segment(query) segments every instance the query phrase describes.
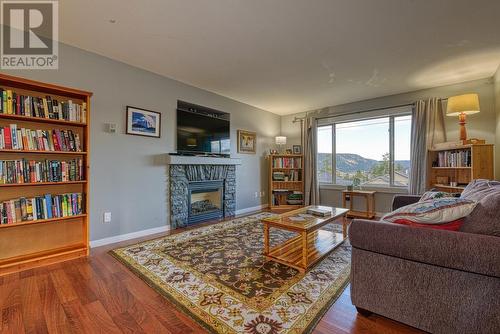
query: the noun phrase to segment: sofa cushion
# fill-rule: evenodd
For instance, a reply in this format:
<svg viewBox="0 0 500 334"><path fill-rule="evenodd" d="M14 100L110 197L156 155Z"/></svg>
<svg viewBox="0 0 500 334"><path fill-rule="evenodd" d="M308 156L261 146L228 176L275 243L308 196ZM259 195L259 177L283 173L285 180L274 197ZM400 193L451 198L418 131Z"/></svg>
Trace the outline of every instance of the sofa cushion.
<svg viewBox="0 0 500 334"><path fill-rule="evenodd" d="M500 203L500 182L482 179L478 179L471 182L464 190L461 195L461 198L478 201L478 204L471 214L464 219L464 223L461 228L460 231L464 232L489 235L500 236L500 217L499 213Z"/></svg>
<svg viewBox="0 0 500 334"><path fill-rule="evenodd" d="M422 224L441 224L450 222L464 217L470 214L476 205L476 202L464 199L451 197L453 198L445 198L433 199L416 203L403 207L385 215L382 220L389 222L394 222L400 219L403 219Z"/></svg>
<svg viewBox="0 0 500 334"><path fill-rule="evenodd" d="M463 232L490 235L500 237L500 190L490 194L481 199L471 214L464 219L464 223L460 229Z"/></svg>

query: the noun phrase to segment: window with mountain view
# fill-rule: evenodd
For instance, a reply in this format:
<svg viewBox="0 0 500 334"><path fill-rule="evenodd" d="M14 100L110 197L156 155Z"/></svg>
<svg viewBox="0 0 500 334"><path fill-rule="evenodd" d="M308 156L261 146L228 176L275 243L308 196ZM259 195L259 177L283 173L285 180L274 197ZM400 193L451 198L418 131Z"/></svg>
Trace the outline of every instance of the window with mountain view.
<svg viewBox="0 0 500 334"><path fill-rule="evenodd" d="M383 187L393 186L398 187L403 187L408 185L410 162L410 143L411 115L404 115L400 116L392 116L344 122L318 127L318 157L317 161L318 169L318 179L320 183L331 183L339 185L353 185ZM393 145L391 145L391 135L392 139Z"/></svg>

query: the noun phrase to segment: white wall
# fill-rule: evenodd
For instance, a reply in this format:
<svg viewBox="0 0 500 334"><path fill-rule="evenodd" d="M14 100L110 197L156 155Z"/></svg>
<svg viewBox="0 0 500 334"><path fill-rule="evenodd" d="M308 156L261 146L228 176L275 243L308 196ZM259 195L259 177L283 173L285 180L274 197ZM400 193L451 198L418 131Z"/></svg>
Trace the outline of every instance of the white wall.
<svg viewBox="0 0 500 334"><path fill-rule="evenodd" d="M320 116L333 115L341 113L353 112L376 108L390 107L396 105L412 103L417 100L433 97L445 98L451 96L472 92L479 93L481 112L468 117L467 123L468 137L485 139L489 143L494 143L498 138L496 128L500 127L500 123L497 124L496 120L495 101L493 78L462 83L383 97L336 106L327 107L311 112L317 112ZM305 115L301 114L285 116L281 118L281 131L283 135L287 135L290 143L300 142L300 126L291 123L294 117ZM323 187L320 193L322 203L328 205L340 205L340 190ZM377 212L390 212L393 193L380 192L375 197ZM445 117L448 141L457 141L459 136L458 117ZM497 177L500 176L500 163L496 163ZM497 82L500 81L500 74L497 73ZM497 97L499 88L500 82L497 86ZM499 145L497 140L497 151Z"/></svg>
<svg viewBox="0 0 500 334"><path fill-rule="evenodd" d="M242 165L237 167L237 210L259 206L267 202L267 165L264 157L280 130L280 117L276 115L195 87L76 48L61 44L59 58L59 70L4 71L9 74L46 82L92 91L94 95L91 102L90 175L90 240L95 240L168 225L167 188L166 178L167 168L162 157L166 153L175 151L175 139L176 135L175 112L178 99L231 113L231 155L242 159ZM160 139L125 135L125 109L127 105L162 112L162 135ZM236 134L237 128L258 132L257 155L237 154ZM117 134L111 134L104 131L104 123L117 123ZM108 224L101 223L104 211L112 211L113 221ZM266 191L266 197L255 198L254 192Z"/></svg>

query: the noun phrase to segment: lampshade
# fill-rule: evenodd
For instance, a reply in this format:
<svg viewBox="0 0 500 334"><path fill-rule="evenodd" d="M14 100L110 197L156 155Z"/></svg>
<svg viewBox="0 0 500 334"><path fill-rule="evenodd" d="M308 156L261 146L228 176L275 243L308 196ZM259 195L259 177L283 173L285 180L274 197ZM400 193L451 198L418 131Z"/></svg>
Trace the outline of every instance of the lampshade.
<svg viewBox="0 0 500 334"><path fill-rule="evenodd" d="M276 145L285 145L287 141L287 137L285 136L277 136L276 135L275 140Z"/></svg>
<svg viewBox="0 0 500 334"><path fill-rule="evenodd" d="M448 98L446 116L457 116L462 113L467 114L472 114L480 112L479 103L479 99L478 94L465 94L463 95L455 96Z"/></svg>

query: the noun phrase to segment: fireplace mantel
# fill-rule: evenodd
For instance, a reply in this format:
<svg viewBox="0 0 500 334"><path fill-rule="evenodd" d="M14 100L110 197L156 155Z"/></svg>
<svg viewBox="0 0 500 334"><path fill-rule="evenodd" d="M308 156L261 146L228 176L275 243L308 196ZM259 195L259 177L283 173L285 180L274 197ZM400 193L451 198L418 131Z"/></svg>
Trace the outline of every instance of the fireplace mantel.
<svg viewBox="0 0 500 334"><path fill-rule="evenodd" d="M241 159L233 158L212 157L204 156L192 156L170 155L167 154L166 159L166 163L169 165L241 165Z"/></svg>

